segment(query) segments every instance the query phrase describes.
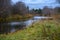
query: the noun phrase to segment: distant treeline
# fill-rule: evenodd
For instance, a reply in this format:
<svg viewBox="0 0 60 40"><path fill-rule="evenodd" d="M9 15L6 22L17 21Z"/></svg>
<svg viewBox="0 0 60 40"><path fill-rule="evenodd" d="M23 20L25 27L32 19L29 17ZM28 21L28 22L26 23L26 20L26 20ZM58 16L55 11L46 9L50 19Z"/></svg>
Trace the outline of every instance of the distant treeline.
<svg viewBox="0 0 60 40"><path fill-rule="evenodd" d="M49 16L53 14L57 14L58 13L60 14L60 7L56 7L56 8L48 8L46 5L43 9L41 9L39 8L39 9L31 9L30 11L28 6L25 5L25 3L20 1L14 4L11 2L11 0L0 0L0 22L6 22L6 21L14 19L15 20L16 19L17 20L17 19L20 19L22 17L23 18L23 15L24 17L28 16L29 17L33 16L33 15L47 16L47 15ZM19 16L19 15L21 15ZM19 17L21 17L19 18ZM17 15L18 15L18 16ZM15 16L16 16L16 17ZM7 19L7 20L6 20Z"/></svg>

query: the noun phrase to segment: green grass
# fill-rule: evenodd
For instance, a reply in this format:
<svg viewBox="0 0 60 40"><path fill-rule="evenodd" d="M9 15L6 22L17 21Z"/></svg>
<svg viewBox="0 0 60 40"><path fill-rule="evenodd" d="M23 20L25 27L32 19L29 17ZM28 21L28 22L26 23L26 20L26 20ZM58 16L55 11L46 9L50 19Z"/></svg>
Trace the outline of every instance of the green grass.
<svg viewBox="0 0 60 40"><path fill-rule="evenodd" d="M21 30L18 31L14 33L10 33L7 35L3 34L5 35L1 34L0 36L0 40L60 40L60 23L56 22L57 21L49 20L50 21L46 20L48 21L44 20L42 21L40 21L35 23L29 27L25 29Z"/></svg>

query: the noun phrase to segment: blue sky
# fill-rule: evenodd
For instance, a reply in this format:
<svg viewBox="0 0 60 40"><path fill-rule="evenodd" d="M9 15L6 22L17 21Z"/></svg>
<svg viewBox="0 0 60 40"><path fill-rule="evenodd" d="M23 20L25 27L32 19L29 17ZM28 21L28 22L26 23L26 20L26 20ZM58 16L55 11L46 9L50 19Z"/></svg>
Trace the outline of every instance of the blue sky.
<svg viewBox="0 0 60 40"><path fill-rule="evenodd" d="M15 3L19 1L20 1L24 2L27 6L29 6L30 9L35 8L35 9L42 8L45 6L47 6L51 8L53 8L60 5L60 4L57 3L56 0L12 0L14 4Z"/></svg>

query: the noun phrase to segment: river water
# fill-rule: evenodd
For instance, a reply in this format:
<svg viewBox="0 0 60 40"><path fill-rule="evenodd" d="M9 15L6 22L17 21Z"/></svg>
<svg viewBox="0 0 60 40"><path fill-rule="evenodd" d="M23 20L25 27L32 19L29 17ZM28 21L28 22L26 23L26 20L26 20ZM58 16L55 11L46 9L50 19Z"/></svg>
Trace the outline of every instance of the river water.
<svg viewBox="0 0 60 40"><path fill-rule="evenodd" d="M14 32L21 29L25 27L27 27L32 24L32 23L42 19L50 18L52 17L48 17L38 16L34 16L34 17L28 20L19 22L12 22L8 23L9 27L10 27L9 31L12 32Z"/></svg>

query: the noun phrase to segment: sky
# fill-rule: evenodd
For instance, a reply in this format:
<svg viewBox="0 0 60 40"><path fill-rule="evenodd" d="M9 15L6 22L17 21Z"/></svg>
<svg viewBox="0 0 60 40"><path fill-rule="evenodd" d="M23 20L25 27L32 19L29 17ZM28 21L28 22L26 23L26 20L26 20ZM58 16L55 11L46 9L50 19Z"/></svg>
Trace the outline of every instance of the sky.
<svg viewBox="0 0 60 40"><path fill-rule="evenodd" d="M12 0L13 4L14 3L21 1L23 2L28 6L29 6L30 9L34 9L32 8L36 9L41 8L41 9L45 7L43 6L49 6L47 7L53 8L59 6L60 8L59 4L60 6L60 4L55 1L57 0Z"/></svg>

